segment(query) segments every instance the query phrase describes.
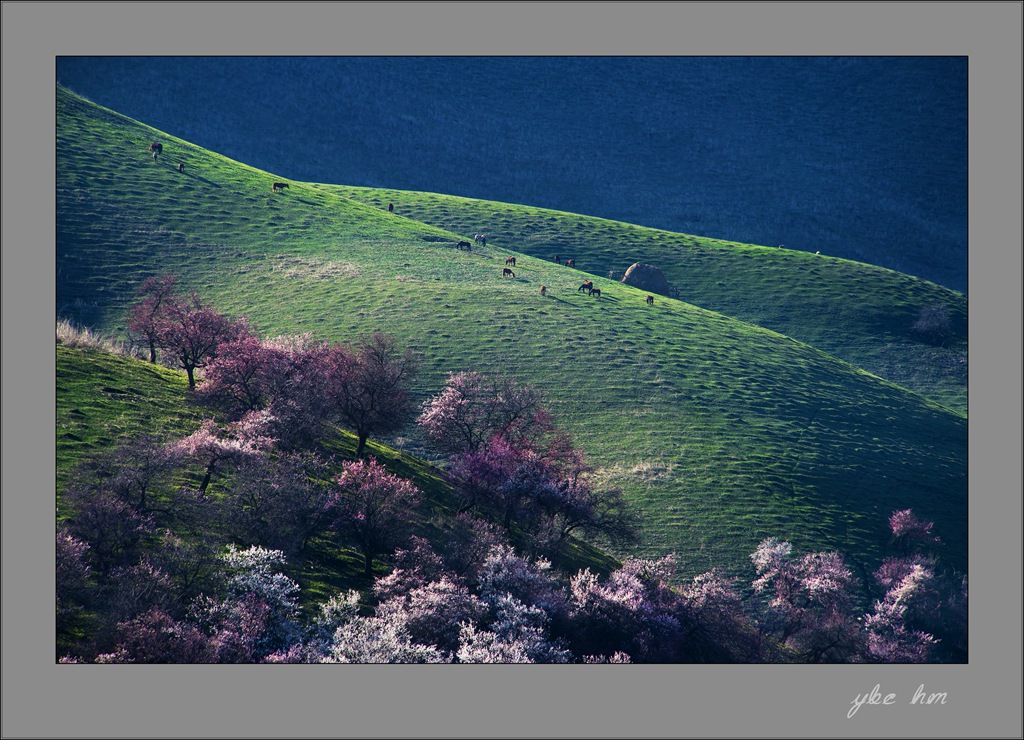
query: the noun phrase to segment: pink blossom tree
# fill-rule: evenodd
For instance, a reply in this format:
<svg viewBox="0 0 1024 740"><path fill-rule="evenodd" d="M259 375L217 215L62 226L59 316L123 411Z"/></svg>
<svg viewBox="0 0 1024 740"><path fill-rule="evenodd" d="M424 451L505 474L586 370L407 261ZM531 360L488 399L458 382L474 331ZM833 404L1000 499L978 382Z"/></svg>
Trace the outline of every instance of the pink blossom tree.
<svg viewBox="0 0 1024 740"><path fill-rule="evenodd" d="M144 540L155 531L155 521L152 515L139 513L129 504L103 487L74 487L67 493L66 499L70 513L66 529L77 539L88 544L87 561L97 574L105 574L114 567L137 562Z"/></svg>
<svg viewBox="0 0 1024 740"><path fill-rule="evenodd" d="M372 435L384 435L397 432L409 421L414 410L408 386L417 371L417 361L411 350L400 351L394 338L380 333L358 340L354 346L335 346L328 355L328 402L340 422L355 432L358 439L356 455L362 457L367 440Z"/></svg>
<svg viewBox="0 0 1024 740"><path fill-rule="evenodd" d="M458 579L447 575L439 577L402 595L395 596L381 603L377 608L376 616L388 619L400 614L404 620L408 633L414 642L434 646L447 653L452 654L458 649L461 624L477 624L487 612L487 606Z"/></svg>
<svg viewBox="0 0 1024 740"><path fill-rule="evenodd" d="M148 347L150 363L155 363L158 338L163 317L172 303L179 299L175 293L176 276L172 275L147 278L135 294L139 299L130 309L127 322L128 339L133 343L143 343Z"/></svg>
<svg viewBox="0 0 1024 740"><path fill-rule="evenodd" d="M892 534L891 544L898 553L906 553L934 546L940 542L939 538L932 533L933 522L923 520L916 517L911 509L894 511L888 520Z"/></svg>
<svg viewBox="0 0 1024 740"><path fill-rule="evenodd" d="M179 621L158 607L153 607L147 612L120 623L117 630L117 645L113 652L100 654L97 658L97 663L191 664L218 663L218 655L215 643L195 625L187 621Z"/></svg>
<svg viewBox="0 0 1024 740"><path fill-rule="evenodd" d="M195 370L204 367L216 357L219 346L246 335L248 330L243 323L234 321L213 310L194 292L186 299L165 302L158 313L155 334L157 346L166 351L187 374L189 390L196 390Z"/></svg>
<svg viewBox="0 0 1024 740"><path fill-rule="evenodd" d="M791 558L791 543L769 538L761 542L751 557L759 577L752 584L755 592L772 594L763 626L800 659L809 662L847 662L864 653L864 632L852 616L854 576L846 566L842 555L836 552L812 553L796 559Z"/></svg>
<svg viewBox="0 0 1024 740"><path fill-rule="evenodd" d="M170 446L173 453L201 460L205 466L204 477L198 489L200 495L205 492L215 472L222 463L235 462L263 454L273 446L275 440L266 434L274 418L268 411L250 411L237 422L229 423L226 433L212 420L206 420L196 432L174 443Z"/></svg>
<svg viewBox="0 0 1024 740"><path fill-rule="evenodd" d="M493 512L507 531L514 526L527 538L525 544L538 554L558 559L571 535L601 536L618 545L634 543L639 535L634 516L617 489L599 491L592 487L589 475L590 469L583 460L582 452L567 442L568 438L556 430L546 440L533 444L510 442L500 435L493 436L483 448L454 456L450 472L464 501L463 511L478 508Z"/></svg>
<svg viewBox="0 0 1024 740"><path fill-rule="evenodd" d="M909 566L901 577L891 577L890 587L883 598L875 602L875 607L872 613L865 615L864 622L868 635L868 653L871 659L882 662L915 663L927 662L937 641L931 634L908 627L906 620L908 610L914 600L921 597L928 587L928 582L934 578L934 573L919 563Z"/></svg>
<svg viewBox="0 0 1024 740"><path fill-rule="evenodd" d="M572 646L576 654L590 655L624 653L634 662L681 662L685 646L679 613L683 600L670 584L676 567L674 556L670 555L658 560L630 558L602 583L598 576L585 569L572 578L570 584L571 602Z"/></svg>
<svg viewBox="0 0 1024 740"><path fill-rule="evenodd" d="M389 551L400 542L406 533L415 508L419 504L421 496L419 489L412 483L388 472L375 458L344 463L342 474L336 478L337 490L338 526L351 537L364 557L364 575L372 576L374 557Z"/></svg>
<svg viewBox="0 0 1024 740"><path fill-rule="evenodd" d="M863 617L869 640L867 659L887 662L966 661L968 640L967 585L966 577L943 564L935 550L942 542L933 532L933 522L919 519L910 509L894 511L889 520L893 556L886 558L874 574L875 580L882 590L881 598L876 601L872 612Z"/></svg>
<svg viewBox="0 0 1024 740"><path fill-rule="evenodd" d="M243 336L218 345L216 357L206 365L203 380L199 385L197 392L200 399L221 407L228 413L236 417L249 411L266 409L284 381L288 365L284 353L252 336Z"/></svg>
<svg viewBox="0 0 1024 740"><path fill-rule="evenodd" d="M460 663L501 663L506 664L537 663L569 663L573 655L563 641L549 636L547 629L548 617L542 609L524 604L513 596L506 594L497 598L495 605L496 617L487 629L479 629L470 621L463 622L460 628L460 645L456 655Z"/></svg>
<svg viewBox="0 0 1024 740"><path fill-rule="evenodd" d="M283 449L290 450L308 449L315 447L323 435L326 423L332 415L328 385L331 349L327 344L317 341L308 333L264 340L263 345L267 350L284 359L284 371L274 388L269 408L275 418L274 433Z"/></svg>
<svg viewBox="0 0 1024 740"><path fill-rule="evenodd" d="M689 662L711 663L758 662L766 657L757 629L744 608L743 598L738 591L735 580L724 577L713 569L695 577L679 588L683 609L680 613L686 657Z"/></svg>
<svg viewBox="0 0 1024 740"><path fill-rule="evenodd" d="M552 429L550 414L543 408L539 393L530 387L519 383L510 377L489 378L477 372L451 373L445 388L436 396L425 403L417 420L428 436L442 449L451 454L476 453L486 447L493 438L499 437L509 443L516 444L541 437Z"/></svg>
<svg viewBox="0 0 1024 740"><path fill-rule="evenodd" d="M88 595L91 569L85 557L90 545L74 536L65 526L57 530L56 541L56 624L59 643L70 639L70 628L82 612Z"/></svg>

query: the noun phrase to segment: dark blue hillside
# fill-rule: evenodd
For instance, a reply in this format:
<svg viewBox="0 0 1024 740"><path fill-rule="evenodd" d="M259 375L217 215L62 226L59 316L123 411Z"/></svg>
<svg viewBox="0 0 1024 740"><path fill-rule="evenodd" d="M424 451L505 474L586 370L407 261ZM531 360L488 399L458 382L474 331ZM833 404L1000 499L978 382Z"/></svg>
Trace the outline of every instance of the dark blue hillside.
<svg viewBox="0 0 1024 740"><path fill-rule="evenodd" d="M764 57L432 58L111 58L59 58L58 82L100 104L212 150L293 179L435 192L545 207L723 239L817 251L885 266L967 292L967 57L847 58Z"/></svg>

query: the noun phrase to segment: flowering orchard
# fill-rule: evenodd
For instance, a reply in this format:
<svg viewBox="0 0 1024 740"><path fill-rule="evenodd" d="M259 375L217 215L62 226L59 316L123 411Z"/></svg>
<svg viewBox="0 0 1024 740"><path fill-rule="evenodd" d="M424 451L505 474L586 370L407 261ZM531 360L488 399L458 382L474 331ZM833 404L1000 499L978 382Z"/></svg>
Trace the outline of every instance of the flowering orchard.
<svg viewBox="0 0 1024 740"><path fill-rule="evenodd" d="M212 414L194 432L178 439L142 437L84 463L64 493L56 544L57 659L62 662L211 663L431 663L964 662L967 654L967 580L941 563L934 526L905 509L891 514L889 552L868 583L861 582L838 552L795 553L792 543L766 537L751 555L751 582L724 578L714 569L681 583L673 554L654 560L630 558L606 574L566 567L565 551L575 537L625 548L636 542L640 526L619 490L598 486L583 452L555 422L538 391L511 378L490 378L475 372L452 373L443 389L415 410L409 388L418 361L384 334L332 346L304 336L259 340L241 323L216 314L196 296L179 297L172 275L146 281L129 316L129 333L155 362L160 356L188 373L191 399ZM442 517L422 489L365 454L369 437L396 433L413 420L447 458L446 480L456 502ZM359 561L346 578L355 586L305 599L298 575L323 566L323 553ZM357 438L354 460L337 457L336 428L349 428Z"/></svg>

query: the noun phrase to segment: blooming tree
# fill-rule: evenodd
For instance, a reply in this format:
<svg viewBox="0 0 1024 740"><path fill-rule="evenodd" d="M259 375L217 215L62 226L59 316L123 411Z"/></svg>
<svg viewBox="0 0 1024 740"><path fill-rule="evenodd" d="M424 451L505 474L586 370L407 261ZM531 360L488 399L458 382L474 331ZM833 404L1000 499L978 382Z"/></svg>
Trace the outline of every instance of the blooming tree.
<svg viewBox="0 0 1024 740"><path fill-rule="evenodd" d="M72 624L75 619L81 612L87 595L91 569L85 557L89 548L89 544L72 535L66 527L60 527L56 535L56 607L57 629L59 635Z"/></svg>
<svg viewBox="0 0 1024 740"><path fill-rule="evenodd" d="M227 594L224 598L201 596L192 605L189 616L212 638L218 653L218 662L256 662L293 644L301 633L297 595L300 589L296 582L281 572L287 558L281 551L255 546L243 549L230 544L222 557L225 568Z"/></svg>
<svg viewBox="0 0 1024 740"><path fill-rule="evenodd" d="M892 545L897 552L904 554L936 545L941 541L932 532L933 523L917 518L911 509L894 511L888 520L892 534Z"/></svg>
<svg viewBox="0 0 1024 740"><path fill-rule="evenodd" d="M937 659L958 661L966 659L968 638L967 621L967 578L944 566L933 550L941 541L932 531L933 523L919 518L910 509L894 511L889 520L894 556L886 558L874 574L875 580L884 592L876 602L872 612L863 617L869 644L867 659L886 662L923 662Z"/></svg>
<svg viewBox="0 0 1024 740"><path fill-rule="evenodd" d="M548 617L544 610L538 607L526 605L512 595L506 594L497 598L495 605L496 617L489 629L480 630L470 622L463 622L460 628L460 646L457 652L457 657L460 663L567 663L571 661L572 655L563 641L549 638L546 628Z"/></svg>
<svg viewBox="0 0 1024 740"><path fill-rule="evenodd" d="M919 564L913 564L902 577L892 578L890 588L881 600L876 601L874 611L864 617L865 627L868 633L868 653L872 659L882 662L918 663L927 661L936 642L934 636L923 631L909 628L906 623L907 611L911 601L927 588L927 583L935 577L932 571Z"/></svg>
<svg viewBox="0 0 1024 740"><path fill-rule="evenodd" d="M336 478L337 488L338 526L352 538L364 557L364 573L368 576L372 574L374 558L396 546L405 534L414 509L421 499L419 489L412 483L388 472L375 458L364 461L345 462L342 474Z"/></svg>
<svg viewBox="0 0 1024 740"><path fill-rule="evenodd" d="M130 308L127 324L130 341L143 343L147 346L149 353L149 361L155 364L158 338L164 314L168 311L169 305L179 299L175 293L176 276L172 275L147 278L136 293L140 300Z"/></svg>
<svg viewBox="0 0 1024 740"><path fill-rule="evenodd" d="M417 363L411 350L400 351L393 337L378 333L361 339L352 347L339 345L332 348L327 357L328 368L327 379L328 403L341 423L354 431L359 439L355 455L362 456L369 435L383 435L398 431L408 422L414 410L408 387L417 370Z"/></svg>
<svg viewBox="0 0 1024 740"><path fill-rule="evenodd" d="M510 442L500 435L491 438L487 446L454 456L450 471L465 502L463 509L480 508L494 513L507 531L515 524L519 532L528 537L529 546L535 551L557 559L569 537L574 534L603 535L616 544L633 543L638 535L634 518L619 490L597 491L592 487L581 452L566 441L566 436L557 433L550 436L545 444L530 445Z"/></svg>
<svg viewBox="0 0 1024 740"><path fill-rule="evenodd" d="M96 659L97 663L155 663L198 664L220 662L216 643L194 624L186 620L177 620L159 607L153 607L149 611L120 623L117 629L117 643L115 651L98 655Z"/></svg>
<svg viewBox="0 0 1024 740"><path fill-rule="evenodd" d="M404 615L394 614L385 617L357 617L338 628L328 655L324 658L324 662L335 663L442 663L450 662L444 653L435 646L416 643L409 634Z"/></svg>
<svg viewBox="0 0 1024 740"><path fill-rule="evenodd" d="M275 419L273 429L281 447L288 450L306 449L315 447L324 434L325 424L331 416L328 388L331 347L314 339L309 333L282 337L262 341L265 348L284 359L284 371L274 388L274 392L269 407Z"/></svg>
<svg viewBox="0 0 1024 740"><path fill-rule="evenodd" d="M287 357L284 353L252 336L241 336L218 345L216 355L206 366L203 379L197 390L200 398L220 407L237 418L246 412L268 408L279 387L283 384L288 367Z"/></svg>
<svg viewBox="0 0 1024 740"><path fill-rule="evenodd" d="M724 577L713 569L695 577L679 589L683 608L679 613L683 633L685 656L688 661L718 663L741 662L757 662L765 656L757 629L746 612L742 598L735 586L735 580Z"/></svg>
<svg viewBox="0 0 1024 740"><path fill-rule="evenodd" d="M199 493L205 493L214 473L222 463L239 461L264 454L273 445L275 440L266 434L274 418L268 411L250 411L238 421L229 424L226 433L212 420L206 420L196 432L170 445L172 453L202 460L205 466L204 477L198 489Z"/></svg>
<svg viewBox="0 0 1024 740"><path fill-rule="evenodd" d="M186 299L166 302L157 314L155 334L156 345L167 352L187 373L189 390L196 390L195 370L204 367L217 357L219 346L248 334L248 330L242 323L233 321L210 307L194 292Z"/></svg>
<svg viewBox="0 0 1024 740"><path fill-rule="evenodd" d="M508 377L490 378L476 372L451 373L444 389L436 396L425 403L417 420L428 436L444 450L452 454L475 453L486 447L492 439L499 437L512 444L538 438L552 430L550 415L543 407L537 391Z"/></svg>
<svg viewBox="0 0 1024 740"><path fill-rule="evenodd" d="M487 611L487 607L481 599L470 593L469 589L456 578L445 575L439 579L413 589L406 594L393 597L378 606L376 615L386 621L401 616L412 640L418 643L432 645L445 652L452 653L459 647L460 625L478 623Z"/></svg>
<svg viewBox="0 0 1024 740"><path fill-rule="evenodd" d="M810 662L846 662L863 653L863 633L852 617L852 590L855 582L841 555L835 552L813 553L792 560L790 543L769 538L761 542L751 557L759 577L752 583L755 593L771 593L765 627L777 635L781 642L803 660Z"/></svg>
<svg viewBox="0 0 1024 740"><path fill-rule="evenodd" d="M106 574L112 567L137 562L144 538L155 531L155 521L151 515L138 512L132 506L104 488L83 487L71 489L66 497L72 513L67 523L68 531L80 541L89 544L86 559L95 572Z"/></svg>
<svg viewBox="0 0 1024 740"><path fill-rule="evenodd" d="M570 583L572 632L570 636L574 651L578 654L591 655L623 653L629 656L632 662L679 662L683 656L684 642L679 612L682 607L682 597L670 584L675 568L674 556L669 555L657 560L630 558L602 583L597 575L585 569L572 578Z"/></svg>

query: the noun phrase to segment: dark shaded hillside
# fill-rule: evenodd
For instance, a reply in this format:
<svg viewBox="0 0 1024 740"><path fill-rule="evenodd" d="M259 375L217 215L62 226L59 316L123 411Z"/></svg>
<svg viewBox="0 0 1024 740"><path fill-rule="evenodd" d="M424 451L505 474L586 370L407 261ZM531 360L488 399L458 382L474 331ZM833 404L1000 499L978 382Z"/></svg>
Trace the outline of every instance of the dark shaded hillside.
<svg viewBox="0 0 1024 740"><path fill-rule="evenodd" d="M118 331L135 288L147 277L172 272L232 317L248 316L256 331L266 336L309 330L331 342L382 329L423 355L423 368L413 390L419 401L439 392L449 372L466 369L511 374L541 389L559 424L572 433L593 461L601 484L619 487L643 513L647 538L641 554L679 553L683 576L717 566L739 576L749 573L749 555L765 536L789 538L798 550L842 549L862 574L874 567L887 542L886 516L906 507L933 521L948 543L947 559L959 567L966 565L967 422L962 416L793 339L671 298L646 306L643 292L594 275L604 294L599 300L576 290L585 273L520 253L514 279L501 279L505 248L455 249L456 241L473 235L452 233L345 198L320 185L294 182L286 193L273 193L270 184L280 178L171 137L58 89L57 98L57 308L100 329ZM164 143L164 157L154 162L146 148L157 137ZM412 429L401 442L409 452L421 449Z"/></svg>
<svg viewBox="0 0 1024 740"><path fill-rule="evenodd" d="M300 180L437 192L570 211L692 234L827 253L887 267L967 292L967 57L753 58L650 57L302 58L58 58L58 81L83 95L167 132L266 170Z"/></svg>

